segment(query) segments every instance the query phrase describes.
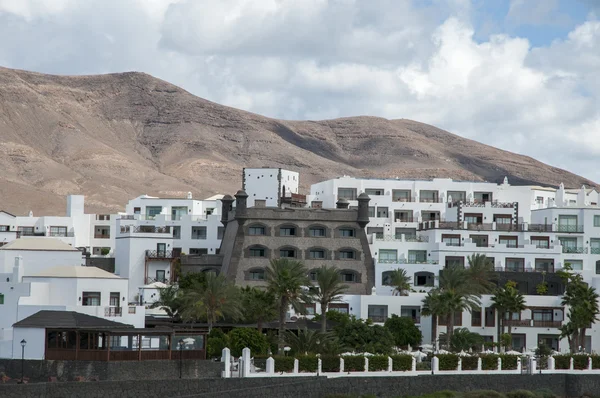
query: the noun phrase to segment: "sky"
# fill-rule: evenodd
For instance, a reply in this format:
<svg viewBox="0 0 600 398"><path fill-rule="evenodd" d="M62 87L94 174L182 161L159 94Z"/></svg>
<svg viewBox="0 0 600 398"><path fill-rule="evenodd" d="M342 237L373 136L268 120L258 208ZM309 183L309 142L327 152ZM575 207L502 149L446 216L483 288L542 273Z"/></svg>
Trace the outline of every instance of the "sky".
<svg viewBox="0 0 600 398"><path fill-rule="evenodd" d="M600 182L600 0L0 0L0 66L50 73L72 75L140 71L156 76L212 101L277 118L314 120L363 115L417 120L481 142L532 157Z"/></svg>

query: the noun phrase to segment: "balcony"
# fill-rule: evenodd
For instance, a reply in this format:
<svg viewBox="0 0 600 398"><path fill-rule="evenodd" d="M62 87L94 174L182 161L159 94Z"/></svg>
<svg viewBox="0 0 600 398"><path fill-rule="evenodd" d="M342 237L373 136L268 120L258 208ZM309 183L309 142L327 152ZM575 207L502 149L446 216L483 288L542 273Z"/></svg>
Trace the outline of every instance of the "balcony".
<svg viewBox="0 0 600 398"><path fill-rule="evenodd" d="M410 216L401 217L395 216L395 222L399 223L402 222L406 223L409 222L416 222L416 221L412 216L408 217Z"/></svg>
<svg viewBox="0 0 600 398"><path fill-rule="evenodd" d="M438 197L430 198L425 198L421 197L420 199L419 197L419 202L424 203L443 203L443 201L442 199Z"/></svg>
<svg viewBox="0 0 600 398"><path fill-rule="evenodd" d="M146 250L145 255L147 259L169 259L178 258L177 254L172 251L168 250Z"/></svg>
<svg viewBox="0 0 600 398"><path fill-rule="evenodd" d="M552 232L552 224L528 224L527 228L529 232Z"/></svg>
<svg viewBox="0 0 600 398"><path fill-rule="evenodd" d="M394 200L392 201L397 202L413 202L412 197L397 197L392 199Z"/></svg>
<svg viewBox="0 0 600 398"><path fill-rule="evenodd" d="M596 247L594 249L594 247L590 249L590 254L600 254L600 248Z"/></svg>
<svg viewBox="0 0 600 398"><path fill-rule="evenodd" d="M122 315L122 308L120 307L106 307L105 310L105 317L121 317Z"/></svg>
<svg viewBox="0 0 600 398"><path fill-rule="evenodd" d="M374 234L374 239L377 241L402 241L402 234L390 235L385 235L379 232ZM406 242L429 242L429 237L423 236L409 235L405 235L404 240Z"/></svg>
<svg viewBox="0 0 600 398"><path fill-rule="evenodd" d="M491 223L467 223L467 228L468 230L487 231L492 231L493 229L493 224Z"/></svg>
<svg viewBox="0 0 600 398"><path fill-rule="evenodd" d="M574 247L562 246L562 253L575 254L587 254L587 248L581 247Z"/></svg>
<svg viewBox="0 0 600 398"><path fill-rule="evenodd" d="M47 236L54 237L74 237L74 232L48 232ZM35 235L38 236L44 236L43 232L41 235Z"/></svg>
<svg viewBox="0 0 600 398"><path fill-rule="evenodd" d="M170 234L172 229L168 226L160 227L156 226L144 225L137 226L131 225L126 226L121 226L120 231L122 233L153 233Z"/></svg>
<svg viewBox="0 0 600 398"><path fill-rule="evenodd" d="M496 230L501 231L513 231L518 232L523 230L522 226L520 225L516 225L512 223L496 223Z"/></svg>
<svg viewBox="0 0 600 398"><path fill-rule="evenodd" d="M110 234L94 234L94 238L97 239L110 239Z"/></svg>
<svg viewBox="0 0 600 398"><path fill-rule="evenodd" d="M557 232L568 233L583 233L583 225L560 225L560 223L557 227Z"/></svg>
<svg viewBox="0 0 600 398"><path fill-rule="evenodd" d="M562 321L542 321L534 320L533 323L533 327L537 327L554 328L560 328L562 325Z"/></svg>
<svg viewBox="0 0 600 398"><path fill-rule="evenodd" d="M519 327L530 327L531 325L531 321L530 319L520 320L506 320L506 318L503 322L504 326Z"/></svg>

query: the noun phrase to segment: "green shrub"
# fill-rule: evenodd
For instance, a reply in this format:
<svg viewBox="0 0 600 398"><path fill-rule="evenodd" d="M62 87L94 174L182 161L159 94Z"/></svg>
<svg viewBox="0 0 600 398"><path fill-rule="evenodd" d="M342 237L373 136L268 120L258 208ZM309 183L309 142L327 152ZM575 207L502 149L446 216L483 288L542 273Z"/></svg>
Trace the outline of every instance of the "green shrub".
<svg viewBox="0 0 600 398"><path fill-rule="evenodd" d="M461 398L505 398L507 397L503 394L496 391L488 390L477 390L479 391L464 392Z"/></svg>
<svg viewBox="0 0 600 398"><path fill-rule="evenodd" d="M317 357L313 355L307 355L305 356L296 356L296 359L298 359L299 365L299 372L310 372L312 373L317 372L318 366L318 357Z"/></svg>
<svg viewBox="0 0 600 398"><path fill-rule="evenodd" d="M574 355L572 356L574 364L574 369L582 370L588 368L588 362L589 356L585 355L577 354L579 355Z"/></svg>
<svg viewBox="0 0 600 398"><path fill-rule="evenodd" d="M595 369L600 369L600 355L591 355L592 363L592 368Z"/></svg>
<svg viewBox="0 0 600 398"><path fill-rule="evenodd" d="M556 396L553 392L548 389L539 389L541 390L536 390L535 393L538 398L556 398Z"/></svg>
<svg viewBox="0 0 600 398"><path fill-rule="evenodd" d="M501 358L501 366L502 370L517 370L518 358L520 358L516 355L507 355L503 354L498 356Z"/></svg>
<svg viewBox="0 0 600 398"><path fill-rule="evenodd" d="M288 373L293 371L294 365L294 359L293 357L283 356L272 356L275 361L275 372L283 372Z"/></svg>
<svg viewBox="0 0 600 398"><path fill-rule="evenodd" d="M482 360L482 370L497 370L498 365L498 361L499 355L495 354L487 354L479 356Z"/></svg>
<svg viewBox="0 0 600 398"><path fill-rule="evenodd" d="M459 357L457 355L453 354L439 354L437 356L439 360L439 370L456 370L458 366L458 361Z"/></svg>
<svg viewBox="0 0 600 398"><path fill-rule="evenodd" d="M207 340L207 354L209 358L220 358L222 355L222 350L228 345L228 341L225 339L217 337L209 337Z"/></svg>
<svg viewBox="0 0 600 398"><path fill-rule="evenodd" d="M410 371L412 368L412 355L408 355L404 354L406 355L392 355L391 357L393 362L392 367L393 371Z"/></svg>
<svg viewBox="0 0 600 398"><path fill-rule="evenodd" d="M343 356L344 362L344 371L348 372L355 371L361 372L364 371L364 356L360 355L358 356Z"/></svg>
<svg viewBox="0 0 600 398"><path fill-rule="evenodd" d="M555 362L555 369L569 369L570 367L570 360L571 356L569 355L556 355L558 356L554 356Z"/></svg>
<svg viewBox="0 0 600 398"><path fill-rule="evenodd" d="M462 396L457 393L458 392L450 391L449 391L445 390L447 391L441 391L424 395L419 396L419 398L459 398Z"/></svg>
<svg viewBox="0 0 600 398"><path fill-rule="evenodd" d="M516 390L506 394L506 398L536 398L536 394L530 391L524 390Z"/></svg>
<svg viewBox="0 0 600 398"><path fill-rule="evenodd" d="M321 356L322 370L324 372L339 372L340 370L340 357L336 356Z"/></svg>
<svg viewBox="0 0 600 398"><path fill-rule="evenodd" d="M250 349L251 354L264 355L268 353L269 345L266 336L254 329L248 328L235 328L228 333L229 347L233 356L238 357L242 355L242 350L246 347Z"/></svg>
<svg viewBox="0 0 600 398"><path fill-rule="evenodd" d="M461 357L462 366L462 370L477 370L478 364L478 357L472 356L470 357Z"/></svg>
<svg viewBox="0 0 600 398"><path fill-rule="evenodd" d="M368 359L369 363L368 364L368 370L371 371L384 371L388 370L388 356L381 355L377 355L375 356L370 356Z"/></svg>
<svg viewBox="0 0 600 398"><path fill-rule="evenodd" d="M430 371L431 369L431 362L417 362L416 365L416 370L419 371Z"/></svg>

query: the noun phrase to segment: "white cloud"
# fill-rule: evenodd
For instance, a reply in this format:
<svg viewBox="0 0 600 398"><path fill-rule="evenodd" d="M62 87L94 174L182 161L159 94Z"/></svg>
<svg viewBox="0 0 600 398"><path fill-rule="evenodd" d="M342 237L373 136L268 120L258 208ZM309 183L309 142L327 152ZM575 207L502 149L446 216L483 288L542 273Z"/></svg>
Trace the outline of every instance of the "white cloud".
<svg viewBox="0 0 600 398"><path fill-rule="evenodd" d="M428 3L412 0L117 0L0 0L0 58L6 66L55 73L76 74L140 70L175 83L202 97L269 116L296 119L315 119L367 114L392 118L404 117L419 120L501 148L520 152L600 181L595 161L600 154L600 80L596 79L600 64L600 23L592 18L576 27L568 36L545 47L532 48L528 39L501 34L487 36L473 30L471 1L465 0L434 0ZM538 24L531 11L550 16L556 11L556 1L513 1L506 19L516 23Z"/></svg>

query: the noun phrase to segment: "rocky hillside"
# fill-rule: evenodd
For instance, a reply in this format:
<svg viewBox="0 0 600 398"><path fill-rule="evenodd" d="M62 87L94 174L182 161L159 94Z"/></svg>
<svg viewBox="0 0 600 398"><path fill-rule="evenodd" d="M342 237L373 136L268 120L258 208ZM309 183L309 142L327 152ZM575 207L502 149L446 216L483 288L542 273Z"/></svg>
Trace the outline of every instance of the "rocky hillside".
<svg viewBox="0 0 600 398"><path fill-rule="evenodd" d="M323 179L344 175L419 178L443 177L499 182L506 175L512 184L541 184L554 186L562 182L571 187L596 184L581 177L539 162L531 158L500 150L460 137L426 124L404 119L393 120L371 117L358 117L319 121L291 121L277 120L216 104L195 96L176 86L142 73L126 73L92 76L57 76L0 68L0 208L18 214L23 214L33 208L35 214L64 214L65 194L86 194L87 212L114 211L122 210L127 200L141 194L181 198L190 190L197 199L217 193L232 193L240 187L242 167L283 167L300 172L304 187Z"/></svg>

